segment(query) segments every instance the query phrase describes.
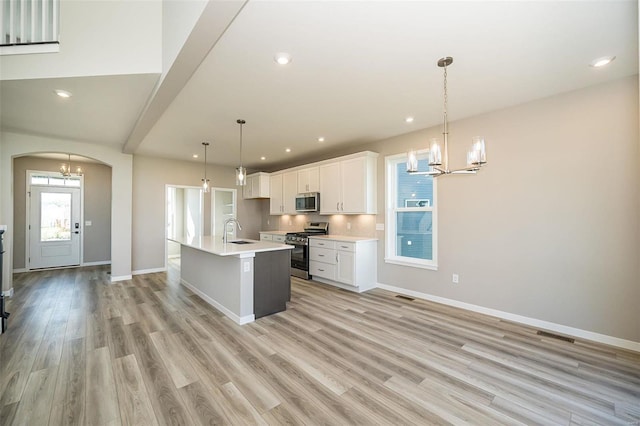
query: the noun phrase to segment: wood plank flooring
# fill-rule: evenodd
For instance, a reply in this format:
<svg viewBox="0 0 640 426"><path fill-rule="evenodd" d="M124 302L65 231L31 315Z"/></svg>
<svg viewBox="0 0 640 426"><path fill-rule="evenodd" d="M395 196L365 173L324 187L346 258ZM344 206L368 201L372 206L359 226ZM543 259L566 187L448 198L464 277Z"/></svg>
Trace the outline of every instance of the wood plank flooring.
<svg viewBox="0 0 640 426"><path fill-rule="evenodd" d="M395 294L381 290L357 294L294 278L288 310L239 327L180 284L178 271L137 276L133 280L110 284L105 266L18 274L14 279L15 296L7 302L11 326L0 338L0 425L191 425L218 424L241 425L352 425L504 424L615 425L640 425L640 354L579 340L573 343L537 335L535 329L425 301L395 298Z"/></svg>

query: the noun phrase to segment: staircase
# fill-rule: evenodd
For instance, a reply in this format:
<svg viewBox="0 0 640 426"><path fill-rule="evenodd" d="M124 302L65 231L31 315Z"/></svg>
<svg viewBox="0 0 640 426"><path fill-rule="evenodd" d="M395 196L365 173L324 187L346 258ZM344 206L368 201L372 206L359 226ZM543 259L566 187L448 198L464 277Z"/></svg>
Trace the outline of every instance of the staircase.
<svg viewBox="0 0 640 426"><path fill-rule="evenodd" d="M59 20L60 0L2 0L0 10L0 54L42 53L59 51Z"/></svg>

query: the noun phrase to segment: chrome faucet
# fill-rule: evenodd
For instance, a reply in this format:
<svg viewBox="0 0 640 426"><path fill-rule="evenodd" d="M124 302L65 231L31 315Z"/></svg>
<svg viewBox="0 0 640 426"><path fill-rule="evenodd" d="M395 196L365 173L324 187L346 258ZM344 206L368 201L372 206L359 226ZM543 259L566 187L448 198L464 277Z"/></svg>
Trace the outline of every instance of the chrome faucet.
<svg viewBox="0 0 640 426"><path fill-rule="evenodd" d="M242 228L240 224L236 218L229 218L225 220L223 227L223 243L226 244L228 243L228 238L227 227L229 223L234 223L238 226L238 230L242 230Z"/></svg>

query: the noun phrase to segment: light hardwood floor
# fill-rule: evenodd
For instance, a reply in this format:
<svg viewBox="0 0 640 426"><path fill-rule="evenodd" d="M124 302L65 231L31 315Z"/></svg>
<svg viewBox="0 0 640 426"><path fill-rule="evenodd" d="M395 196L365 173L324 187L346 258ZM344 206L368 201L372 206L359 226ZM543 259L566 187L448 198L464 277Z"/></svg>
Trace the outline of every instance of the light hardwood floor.
<svg viewBox="0 0 640 426"><path fill-rule="evenodd" d="M420 300L408 301L380 289L360 295L293 278L292 299L286 312L260 319L251 325L237 326L178 283L177 271L137 276L133 280L109 285L106 267L96 267L19 274L14 277L15 296L7 304L12 317L7 333L0 336L0 424L5 425L81 425L314 424L349 425L487 424L637 425L640 421L640 354L580 341L571 343L537 335L534 329Z"/></svg>

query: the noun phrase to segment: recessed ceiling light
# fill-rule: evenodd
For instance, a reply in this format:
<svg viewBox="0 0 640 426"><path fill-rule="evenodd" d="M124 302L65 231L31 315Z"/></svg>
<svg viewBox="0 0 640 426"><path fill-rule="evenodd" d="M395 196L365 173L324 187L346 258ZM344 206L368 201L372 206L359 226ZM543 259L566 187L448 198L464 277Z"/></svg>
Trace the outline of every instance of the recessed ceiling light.
<svg viewBox="0 0 640 426"><path fill-rule="evenodd" d="M414 117L410 116L408 117L406 117L405 120L406 123L412 123L414 121Z"/></svg>
<svg viewBox="0 0 640 426"><path fill-rule="evenodd" d="M292 56L287 53L281 52L282 53L277 53L274 59L280 65L286 65L290 63L291 61L291 57Z"/></svg>
<svg viewBox="0 0 640 426"><path fill-rule="evenodd" d="M290 153L291 151L291 149L290 148L286 148L285 151L285 152Z"/></svg>
<svg viewBox="0 0 640 426"><path fill-rule="evenodd" d="M57 95L62 98L68 98L72 97L72 94L70 92L60 89L55 89L54 92Z"/></svg>
<svg viewBox="0 0 640 426"><path fill-rule="evenodd" d="M192 157L194 158L198 158L198 154L193 154Z"/></svg>
<svg viewBox="0 0 640 426"><path fill-rule="evenodd" d="M263 161L267 159L265 158L267 157L264 156L260 157L260 160L264 160Z"/></svg>
<svg viewBox="0 0 640 426"><path fill-rule="evenodd" d="M609 56L607 57L603 57L593 60L589 65L592 67L602 67L607 65L611 63L617 57L613 56Z"/></svg>
<svg viewBox="0 0 640 426"><path fill-rule="evenodd" d="M325 141L325 138L324 137L320 137L316 140L321 143Z"/></svg>

